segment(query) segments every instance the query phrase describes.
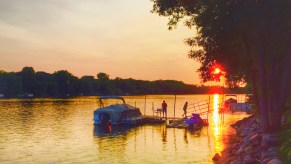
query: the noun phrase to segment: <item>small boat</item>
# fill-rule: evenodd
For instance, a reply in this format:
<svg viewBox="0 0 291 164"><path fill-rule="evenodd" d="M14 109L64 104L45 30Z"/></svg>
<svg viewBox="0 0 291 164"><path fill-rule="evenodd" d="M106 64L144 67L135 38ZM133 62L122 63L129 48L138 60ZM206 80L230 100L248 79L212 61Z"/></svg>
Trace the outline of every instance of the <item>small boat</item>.
<svg viewBox="0 0 291 164"><path fill-rule="evenodd" d="M228 94L230 95L224 95L224 96L223 100L224 98L223 106L224 112L231 111L232 113L237 112L248 112L246 113L250 112L252 107L250 103L245 102L243 99L238 99L240 98L236 96L238 95Z"/></svg>
<svg viewBox="0 0 291 164"><path fill-rule="evenodd" d="M201 115L192 113L192 117L188 119L185 121L186 127L188 127L190 129L194 129L202 127L205 123L205 121L203 121L203 119L199 116Z"/></svg>
<svg viewBox="0 0 291 164"><path fill-rule="evenodd" d="M101 96L99 99L100 107L94 111L94 124L97 125L123 125L121 124L130 125L136 125L142 123L142 115L140 111L140 109L125 103L125 101L122 97L118 96ZM105 106L103 102L106 99L111 99L120 100L123 102L120 104L113 104Z"/></svg>

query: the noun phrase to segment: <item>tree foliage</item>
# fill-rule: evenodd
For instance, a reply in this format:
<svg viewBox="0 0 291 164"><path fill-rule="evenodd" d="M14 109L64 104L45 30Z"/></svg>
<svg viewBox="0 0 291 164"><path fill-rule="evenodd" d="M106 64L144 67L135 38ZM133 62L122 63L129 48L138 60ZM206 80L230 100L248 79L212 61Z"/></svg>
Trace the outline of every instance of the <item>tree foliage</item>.
<svg viewBox="0 0 291 164"><path fill-rule="evenodd" d="M184 24L189 27L196 27L198 35L187 39L186 43L193 48L189 52L189 56L203 64L198 70L203 81L214 80L210 70L217 64L223 65L226 72L226 78L229 84L234 86L239 83L244 81L253 84L253 90L258 103L263 127L265 131L279 129L280 125L280 120L287 96L290 79L291 45L291 0L285 0L194 0L153 0L153 12L163 16L169 17L169 28L171 29L176 26L179 21L184 20Z"/></svg>
<svg viewBox="0 0 291 164"><path fill-rule="evenodd" d="M127 79L118 78L110 79L108 74L104 73L98 73L97 79L92 76L84 76L80 78L65 70L56 71L52 74L44 72L34 72L30 66L28 70L31 73L24 74L23 70L19 72L10 72L0 71L0 94L3 94L7 97L22 97L27 94L32 94L36 97L59 97L78 96L83 95L87 96L100 95L131 95L154 94L182 94L207 93L215 88L215 87L198 86L185 84L183 82L171 80L164 80L150 81L136 80L131 78ZM236 92L241 93L245 91L243 89L239 90L232 90L228 92ZM29 78L25 78L27 81L22 80L24 76L28 75Z"/></svg>
<svg viewBox="0 0 291 164"><path fill-rule="evenodd" d="M14 73L9 73L4 71L0 71L0 93L1 93L9 97L12 96L14 96L21 93L22 88L21 85L22 84L21 77L18 76Z"/></svg>

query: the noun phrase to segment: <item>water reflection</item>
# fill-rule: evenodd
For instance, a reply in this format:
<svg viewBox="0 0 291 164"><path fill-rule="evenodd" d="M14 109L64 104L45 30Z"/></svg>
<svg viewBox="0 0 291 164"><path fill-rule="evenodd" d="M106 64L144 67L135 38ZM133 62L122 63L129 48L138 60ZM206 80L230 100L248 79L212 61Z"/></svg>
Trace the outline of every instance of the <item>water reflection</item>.
<svg viewBox="0 0 291 164"><path fill-rule="evenodd" d="M222 148L221 131L221 124L220 126L221 121L219 111L219 107L220 101L219 103L220 98L218 97L221 95L217 94L214 94L213 97L213 120L214 136L214 146L215 150L213 151L221 153L220 152L222 151L223 147Z"/></svg>
<svg viewBox="0 0 291 164"><path fill-rule="evenodd" d="M162 128L161 132L162 134L162 140L163 142L167 142L167 127L165 126L161 126Z"/></svg>
<svg viewBox="0 0 291 164"><path fill-rule="evenodd" d="M95 125L94 128L94 136L106 136L106 135L110 136L114 136L122 134L125 134L130 128L134 128L133 127L127 126L121 126L123 125L118 126L114 126L110 125L106 126L100 125Z"/></svg>
<svg viewBox="0 0 291 164"><path fill-rule="evenodd" d="M220 121L218 107L220 95L217 95L210 98L215 100L215 112L209 116L209 127L204 127L198 131L182 129L168 128L164 125L145 125L137 127L118 126L110 127L103 127L93 126L93 112L98 105L96 101L96 97L88 97L72 99L34 99L25 101L21 101L17 99L0 100L0 158L2 162L11 163L64 163L93 163L97 161L100 163L212 163L211 159L216 152L220 152L225 146L221 137L226 135L225 127L229 125L229 122L240 119L238 115L226 115L225 125ZM208 99L208 95L186 95L181 96L177 96L177 108L181 109L176 111L176 115L182 116L182 108L185 101L194 102L201 100ZM147 96L147 102L151 103L158 104L164 99L168 102L170 115L175 115L172 107L170 106L174 104L173 96L156 95L154 96ZM126 99L130 102L139 102L143 103L144 97L140 96L130 97L129 95ZM137 107L143 107L143 105L137 103Z"/></svg>

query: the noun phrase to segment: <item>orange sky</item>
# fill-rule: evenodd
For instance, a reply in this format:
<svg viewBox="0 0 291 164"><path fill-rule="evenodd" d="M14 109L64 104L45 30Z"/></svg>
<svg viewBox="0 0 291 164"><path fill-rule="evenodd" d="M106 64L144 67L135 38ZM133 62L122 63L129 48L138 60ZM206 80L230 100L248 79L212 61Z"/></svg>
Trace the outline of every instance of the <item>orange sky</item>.
<svg viewBox="0 0 291 164"><path fill-rule="evenodd" d="M109 74L111 78L119 77L124 78L131 78L145 80L150 80L169 79L182 81L189 84L200 84L196 70L200 66L197 62L187 57L187 51L191 49L184 44L184 39L195 35L195 29L190 30L180 25L177 30L167 31L167 18L150 13L153 3L149 0L89 0L85 1L75 0L53 0L47 1L25 0L20 1L0 1L0 70L11 71L19 71L25 66L31 66L37 71L43 71L51 73L58 70L67 70L77 76L91 75L96 76L97 73L102 72Z"/></svg>

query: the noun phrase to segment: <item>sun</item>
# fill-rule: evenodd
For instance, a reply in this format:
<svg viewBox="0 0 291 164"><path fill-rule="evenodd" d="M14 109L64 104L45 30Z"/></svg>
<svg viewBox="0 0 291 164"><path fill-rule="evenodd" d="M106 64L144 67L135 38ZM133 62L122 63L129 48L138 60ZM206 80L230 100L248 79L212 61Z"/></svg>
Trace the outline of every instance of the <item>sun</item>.
<svg viewBox="0 0 291 164"><path fill-rule="evenodd" d="M215 68L214 73L214 74L218 74L222 71L218 68Z"/></svg>

